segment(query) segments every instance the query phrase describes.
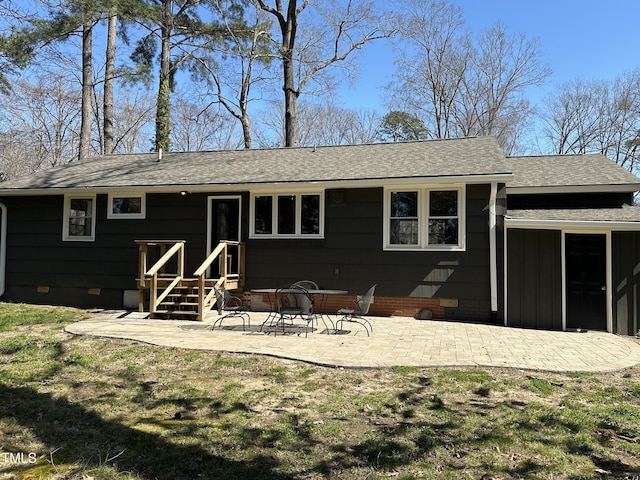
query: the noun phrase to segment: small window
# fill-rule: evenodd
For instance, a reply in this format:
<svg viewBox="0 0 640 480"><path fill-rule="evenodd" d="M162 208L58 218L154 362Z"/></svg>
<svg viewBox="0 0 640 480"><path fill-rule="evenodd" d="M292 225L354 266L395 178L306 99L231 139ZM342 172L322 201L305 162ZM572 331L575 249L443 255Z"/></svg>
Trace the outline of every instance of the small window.
<svg viewBox="0 0 640 480"><path fill-rule="evenodd" d="M93 241L95 238L95 205L96 201L95 196L65 196L63 226L63 241Z"/></svg>
<svg viewBox="0 0 640 480"><path fill-rule="evenodd" d="M254 233L257 235L269 235L273 234L272 218L273 204L273 196L256 196L254 199L254 213L255 217L254 228Z"/></svg>
<svg viewBox="0 0 640 480"><path fill-rule="evenodd" d="M145 195L141 194L137 195L129 195L109 194L107 217L111 219L120 218L138 219L145 218L146 208Z"/></svg>
<svg viewBox="0 0 640 480"><path fill-rule="evenodd" d="M319 193L299 193L297 194L257 194L252 197L252 211L251 236L255 238L274 237L295 237L299 238L322 237L323 233L323 195Z"/></svg>

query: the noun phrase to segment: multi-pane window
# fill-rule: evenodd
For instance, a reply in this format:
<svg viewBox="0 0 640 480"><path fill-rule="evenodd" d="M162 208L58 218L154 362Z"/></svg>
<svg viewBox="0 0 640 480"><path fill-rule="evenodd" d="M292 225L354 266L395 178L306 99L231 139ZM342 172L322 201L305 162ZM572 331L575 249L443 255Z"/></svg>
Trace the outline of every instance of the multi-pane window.
<svg viewBox="0 0 640 480"><path fill-rule="evenodd" d="M387 195L387 223L385 231L385 247L389 249L436 249L440 248L459 249L464 248L464 233L462 229L463 190L459 188L451 189L439 189L417 188L398 191L389 191Z"/></svg>
<svg viewBox="0 0 640 480"><path fill-rule="evenodd" d="M429 192L429 223L428 227L429 233L428 243L431 245L458 245L459 241L458 195L458 190L438 191L433 190Z"/></svg>
<svg viewBox="0 0 640 480"><path fill-rule="evenodd" d="M76 241L93 241L95 236L95 197L73 196L67 196L65 199L63 229L63 240Z"/></svg>
<svg viewBox="0 0 640 480"><path fill-rule="evenodd" d="M418 245L419 241L418 191L410 191L408 192L391 192L390 238L391 245Z"/></svg>
<svg viewBox="0 0 640 480"><path fill-rule="evenodd" d="M252 236L257 237L273 236L278 237L317 237L322 236L322 195L317 193L306 193L302 194L258 194L253 196L252 207Z"/></svg>

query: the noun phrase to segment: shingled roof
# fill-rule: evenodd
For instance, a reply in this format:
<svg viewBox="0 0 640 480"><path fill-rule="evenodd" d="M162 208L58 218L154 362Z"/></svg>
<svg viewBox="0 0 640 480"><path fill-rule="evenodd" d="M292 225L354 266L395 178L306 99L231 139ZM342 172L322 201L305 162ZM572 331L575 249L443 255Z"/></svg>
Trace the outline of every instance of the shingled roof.
<svg viewBox="0 0 640 480"><path fill-rule="evenodd" d="M578 209L509 210L505 218L508 225L512 227L525 226L536 226L560 224L577 228L584 225L594 229L598 227L606 229L615 228L619 230L640 230L640 207L626 205L620 208L606 208L596 209L592 208Z"/></svg>
<svg viewBox="0 0 640 480"><path fill-rule="evenodd" d="M122 190L126 189L157 190L162 189L211 191L216 189L285 184L336 184L342 182L385 185L393 182L446 178L463 182L497 180L506 183L510 193L564 190L569 188L611 191L611 186L624 191L640 191L640 179L602 155L558 155L505 157L495 137L469 137L465 138L407 142L333 146L198 152L165 152L161 157L156 153L99 156L37 173L0 184L0 195L20 195L72 190Z"/></svg>
<svg viewBox="0 0 640 480"><path fill-rule="evenodd" d="M609 191L611 186L617 186L621 189L634 192L640 189L640 179L601 154L586 154L580 155L515 156L506 158L506 170L514 173L514 180L506 184L510 193L518 193L523 190L546 188L551 190L557 187L565 189L569 187L584 187L592 190L602 186L604 190Z"/></svg>
<svg viewBox="0 0 640 480"><path fill-rule="evenodd" d="M339 146L180 153L167 151L161 158L155 153L99 156L0 184L0 194L44 193L56 190L141 188L148 189L173 187L180 188L213 188L267 184L355 182L370 180L379 181L441 177L476 177L496 176L504 181L512 178L505 168L503 152L494 137L472 137L459 139Z"/></svg>

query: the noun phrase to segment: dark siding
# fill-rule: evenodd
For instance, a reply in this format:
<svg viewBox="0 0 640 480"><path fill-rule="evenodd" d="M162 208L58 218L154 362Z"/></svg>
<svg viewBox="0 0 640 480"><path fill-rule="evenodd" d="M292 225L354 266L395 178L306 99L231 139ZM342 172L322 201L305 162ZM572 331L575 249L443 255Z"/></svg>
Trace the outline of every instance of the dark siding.
<svg viewBox="0 0 640 480"><path fill-rule="evenodd" d="M613 333L624 335L636 335L640 326L638 317L640 310L640 232L612 232L613 289Z"/></svg>
<svg viewBox="0 0 640 480"><path fill-rule="evenodd" d="M591 208L614 208L619 207L625 204L629 205L633 205L633 193L619 192L609 192L605 193L577 193L555 194L535 194L521 195L511 194L508 199L508 206L509 210L528 209Z"/></svg>
<svg viewBox="0 0 640 480"><path fill-rule="evenodd" d="M562 300L561 233L557 231L516 229L508 229L507 255L508 283L507 290L508 302L507 306L508 326L556 330L562 330Z"/></svg>
<svg viewBox="0 0 640 480"><path fill-rule="evenodd" d="M118 309L122 306L123 290L136 288L138 248L134 241L138 239L171 239L187 241L186 261L186 274L192 273L206 256L206 225L207 195L147 194L147 218L143 220L106 219L107 195L97 195L95 242L62 242L63 196L29 197L8 197L2 200L8 207L7 273L7 289L3 299L38 303L52 303L87 307L98 306ZM49 294L35 292L38 286L50 286ZM101 288L100 295L87 293L90 288Z"/></svg>
<svg viewBox="0 0 640 480"><path fill-rule="evenodd" d="M488 235L488 185L474 185L466 189L466 216L467 251L461 252L383 252L383 188L345 189L336 197L330 189L325 196L325 239L247 239L249 211L248 193L243 193L243 239L247 241L247 289L282 285L298 279L310 278L327 287L344 289L354 293L363 292L374 283L378 283L377 296L457 299L458 308L446 307L446 318L488 321L491 317L490 302ZM95 242L62 242L63 196L31 197L8 197L2 200L8 207L7 291L3 299L8 300L117 308L121 307L123 290L136 288L138 252L134 241L140 239L169 239L186 241L186 274L190 275L206 257L208 194L148 194L146 200L146 220L106 219L107 194L97 195L97 215L96 238ZM37 286L50 286L50 294L35 293ZM101 289L100 295L88 294L90 288Z"/></svg>
<svg viewBox="0 0 640 480"><path fill-rule="evenodd" d="M457 319L490 320L490 300L488 238L488 211L489 185L467 186L466 197L466 214L467 251L461 252L397 252L383 251L383 188L344 190L344 201L334 203L332 190L326 191L325 240L249 240L247 247L247 288L282 285L297 279L310 278L327 287L344 289L353 292L363 292L374 283L378 284L377 295L383 296L445 298L459 300L459 307L446 309L447 317Z"/></svg>

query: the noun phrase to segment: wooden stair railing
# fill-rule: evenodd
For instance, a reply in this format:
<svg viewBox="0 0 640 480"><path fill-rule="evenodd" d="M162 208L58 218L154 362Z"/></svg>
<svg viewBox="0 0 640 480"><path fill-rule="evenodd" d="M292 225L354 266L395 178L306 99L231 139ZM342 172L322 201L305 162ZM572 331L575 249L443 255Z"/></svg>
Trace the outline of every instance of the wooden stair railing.
<svg viewBox="0 0 640 480"><path fill-rule="evenodd" d="M224 286L227 289L233 289L238 288L242 272L237 274L228 273L228 245L237 245L240 250L239 254L243 257L242 246L241 242L223 240L218 245L198 268L194 274L198 282L198 320L202 321L206 316L216 302L215 291L216 287ZM208 293L205 288L207 282L206 273L209 269L212 263L219 258L220 260L220 276L215 283ZM233 284L233 288L229 288L229 284Z"/></svg>
<svg viewBox="0 0 640 480"><path fill-rule="evenodd" d="M149 312L153 313L157 312L159 306L171 293L175 288L182 284L184 277L185 256L184 249L185 241L136 241L139 245L139 274L138 283L140 294L140 311L144 311L144 290L148 287L150 292L149 307ZM161 256L155 264L147 270L146 268L148 260L148 246L160 246ZM168 263L175 257L176 255L176 272L172 274L165 271ZM164 289L159 293L161 283ZM167 246L173 244L168 250Z"/></svg>
<svg viewBox="0 0 640 480"><path fill-rule="evenodd" d="M223 286L228 290L242 288L244 279L244 243L229 241L221 241L196 271L193 278L184 278L184 241L154 241L138 240L140 253L139 262L140 275L138 281L140 296L140 312L144 311L145 291L149 289L149 313L151 318L188 318L202 321L216 302L214 286ZM229 273L228 256L228 247L233 245L238 246L240 259L240 273ZM151 244L160 246L161 258L147 271L148 248ZM219 258L220 278L207 278L207 273L214 261ZM177 270L175 274L164 274L166 264L177 254Z"/></svg>

